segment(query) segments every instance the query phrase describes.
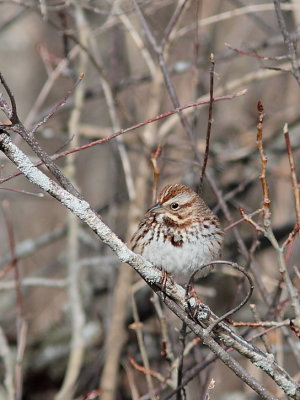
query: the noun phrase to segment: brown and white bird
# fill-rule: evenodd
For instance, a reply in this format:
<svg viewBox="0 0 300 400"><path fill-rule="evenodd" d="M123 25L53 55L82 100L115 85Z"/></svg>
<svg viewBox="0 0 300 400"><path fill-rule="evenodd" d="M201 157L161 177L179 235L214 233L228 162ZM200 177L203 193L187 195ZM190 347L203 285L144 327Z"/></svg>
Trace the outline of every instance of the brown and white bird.
<svg viewBox="0 0 300 400"><path fill-rule="evenodd" d="M196 192L184 185L178 184L172 184L165 187L158 196L157 203L147 211L131 241L132 245L132 250L144 257L154 265L169 273L177 279L186 283L192 274L202 266L216 260L220 256L223 234L218 219ZM198 273L197 277L205 276L210 272L211 268L207 268Z"/></svg>

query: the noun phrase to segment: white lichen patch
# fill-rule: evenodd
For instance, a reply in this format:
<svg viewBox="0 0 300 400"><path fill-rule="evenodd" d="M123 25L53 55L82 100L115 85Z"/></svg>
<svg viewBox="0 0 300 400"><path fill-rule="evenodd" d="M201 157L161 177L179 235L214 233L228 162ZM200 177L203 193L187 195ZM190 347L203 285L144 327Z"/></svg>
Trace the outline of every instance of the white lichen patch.
<svg viewBox="0 0 300 400"><path fill-rule="evenodd" d="M65 190L59 188L59 198L62 204L66 206L69 209L73 211L75 215L82 219L85 217L87 211L90 207L88 203L84 200L79 199L71 194Z"/></svg>
<svg viewBox="0 0 300 400"><path fill-rule="evenodd" d="M156 268L150 265L145 265L145 268L143 268L142 274L148 283L153 284L161 282L162 276L162 272Z"/></svg>
<svg viewBox="0 0 300 400"><path fill-rule="evenodd" d="M10 140L8 136L2 139L3 146L7 149L9 153L7 155L16 165L21 172L33 183L37 184L39 187L49 193L51 186L51 180L44 174L35 167L28 157L22 152L20 151L18 147L13 144Z"/></svg>
<svg viewBox="0 0 300 400"><path fill-rule="evenodd" d="M256 356L254 361L253 364L259 368L263 370L268 374L273 377L276 382L284 391L287 395L292 396L296 394L297 390L297 388L293 382L292 382L290 377L286 377L282 374L278 374L274 368L274 363L275 359L273 354L267 353L267 357L261 356Z"/></svg>

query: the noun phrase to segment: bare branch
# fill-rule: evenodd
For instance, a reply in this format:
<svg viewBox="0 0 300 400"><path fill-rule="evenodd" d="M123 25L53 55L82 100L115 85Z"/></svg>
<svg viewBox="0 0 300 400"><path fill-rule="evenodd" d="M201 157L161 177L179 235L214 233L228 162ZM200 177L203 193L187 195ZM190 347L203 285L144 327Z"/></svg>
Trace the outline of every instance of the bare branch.
<svg viewBox="0 0 300 400"><path fill-rule="evenodd" d="M290 35L288 31L285 19L282 12L280 0L273 0L278 23L281 32L288 50L289 56L291 63L292 68L292 72L299 86L300 86L300 73L299 66L297 58L295 46L290 37Z"/></svg>

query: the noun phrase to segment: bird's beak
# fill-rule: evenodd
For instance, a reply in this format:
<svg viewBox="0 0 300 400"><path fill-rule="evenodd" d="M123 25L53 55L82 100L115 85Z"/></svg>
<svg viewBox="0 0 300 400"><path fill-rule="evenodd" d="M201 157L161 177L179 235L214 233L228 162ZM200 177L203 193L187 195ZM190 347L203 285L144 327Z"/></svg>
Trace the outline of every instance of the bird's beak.
<svg viewBox="0 0 300 400"><path fill-rule="evenodd" d="M151 207L148 211L153 213L158 214L164 212L163 206L159 203L156 203L155 205Z"/></svg>

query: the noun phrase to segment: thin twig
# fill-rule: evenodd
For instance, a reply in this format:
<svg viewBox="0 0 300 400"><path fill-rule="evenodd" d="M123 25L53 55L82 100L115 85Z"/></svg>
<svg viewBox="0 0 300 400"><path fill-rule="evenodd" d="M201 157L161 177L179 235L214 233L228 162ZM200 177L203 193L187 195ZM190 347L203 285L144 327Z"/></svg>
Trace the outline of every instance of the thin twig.
<svg viewBox="0 0 300 400"><path fill-rule="evenodd" d="M157 42L136 0L132 0L138 17L143 28L146 36L149 42L157 56L158 60L164 79L165 85L171 100L174 107L179 108L180 104L175 88L172 81L170 77L169 71L166 64L164 55L162 47ZM188 121L181 111L178 114L181 123L186 133L189 138L192 150L197 158L198 160L199 157L195 140L192 130Z"/></svg>
<svg viewBox="0 0 300 400"><path fill-rule="evenodd" d="M254 288L253 282L251 277L249 273L242 267L236 263L227 261L225 264L229 265L243 274L247 279L249 284L249 288L248 292L244 298L237 306L230 310L220 317L215 320L206 330L208 334L213 331L214 328L221 322L235 313L243 307L249 300L252 295ZM224 264L224 262L222 261L214 261L214 264ZM202 266L201 269L203 268Z"/></svg>
<svg viewBox="0 0 300 400"><path fill-rule="evenodd" d="M212 117L213 110L214 96L213 98L214 82L214 72L215 62L214 55L213 52L210 56L210 61L211 65L210 70L210 86L209 90L210 98L208 116L208 120L206 136L206 144L203 162L200 178L200 180L198 192L201 193L203 189L203 182L205 174L208 159L209 153L210 138L211 134L211 129L213 121L213 115Z"/></svg>
<svg viewBox="0 0 300 400"><path fill-rule="evenodd" d="M188 2L188 0L179 0L176 9L171 17L169 22L168 25L165 30L164 35L160 43L160 46L162 50L163 50L166 44L167 44L172 31L174 30L174 28L178 22L183 13L184 9Z"/></svg>
<svg viewBox="0 0 300 400"><path fill-rule="evenodd" d="M293 229L290 233L288 237L285 241L282 246L284 249L288 246L292 245L295 237L298 232L299 235L300 225L298 224L296 224ZM288 247L287 253L289 253L289 249Z"/></svg>
<svg viewBox="0 0 300 400"><path fill-rule="evenodd" d="M134 325L138 343L144 367L144 371L149 391L153 391L154 387L152 377L153 375L149 372L151 371L148 354L147 353L144 341L142 330L142 324L141 324L135 299L133 293L131 297L132 301L132 305L133 315L135 323ZM153 395L152 400L154 400L157 398ZM133 330L133 325L131 327Z"/></svg>
<svg viewBox="0 0 300 400"><path fill-rule="evenodd" d="M17 112L16 102L13 94L11 90L3 76L1 72L0 73L0 81L3 86L5 89L9 97L11 103L11 107L10 120L12 124L18 124L19 122L19 120Z"/></svg>
<svg viewBox="0 0 300 400"><path fill-rule="evenodd" d="M147 374L155 378L159 381L163 383L165 382L165 378L159 373L151 369L147 370L144 366L139 365L132 357L128 356L128 359L131 365L137 370L147 375Z"/></svg>
<svg viewBox="0 0 300 400"><path fill-rule="evenodd" d="M296 224L299 228L300 224L300 187L299 187L297 178L294 158L291 146L289 132L287 123L285 123L283 130L284 135L285 139L287 152L289 161L290 168L290 172L294 197L295 208L296 214ZM300 238L300 233L298 228L298 233Z"/></svg>
<svg viewBox="0 0 300 400"><path fill-rule="evenodd" d="M274 11L274 6L269 3L264 4L255 4L244 6L239 8L235 8L231 10L216 14L199 20L199 26L202 27L207 26L229 20L233 18L237 18L243 15L254 13L256 14L267 11ZM196 23L192 23L178 30L176 38L180 38L196 28ZM298 4L288 4L284 3L280 5L282 10L290 11L292 10L299 11L300 8Z"/></svg>
<svg viewBox="0 0 300 400"><path fill-rule="evenodd" d="M36 124L32 130L29 133L31 136L35 134L38 129L43 125L54 115L59 111L59 109L65 105L68 99L82 80L84 78L84 74L82 72L79 77L68 91L63 99L56 104L50 111L40 122Z"/></svg>
<svg viewBox="0 0 300 400"><path fill-rule="evenodd" d="M16 398L14 377L13 364L13 356L12 351L9 346L8 341L3 330L0 325L0 354L2 359L4 371L3 370L4 377L3 382L6 390L7 400L15 400Z"/></svg>
<svg viewBox="0 0 300 400"><path fill-rule="evenodd" d="M135 375L137 375L133 373L133 368L130 364L130 362L126 362L124 363L123 364L124 370L125 370L130 390L131 398L133 400L139 400L140 398L139 392L135 381Z"/></svg>
<svg viewBox="0 0 300 400"><path fill-rule="evenodd" d="M249 222L248 219L252 221L252 217L263 212L263 209L261 208L249 214L247 214L243 215L242 213L243 217L242 218L232 223L224 228L225 233L226 231L231 229L242 222L247 221L245 222ZM248 217L246 218L245 219L245 215ZM241 207L240 210L241 212Z"/></svg>
<svg viewBox="0 0 300 400"><path fill-rule="evenodd" d="M262 331L264 331L261 326L259 327L261 335L261 339L264 345L267 352L270 353L272 352L272 349L267 339L266 334ZM253 303L249 305L249 307L258 326L261 322L259 317L258 314L256 305Z"/></svg>
<svg viewBox="0 0 300 400"><path fill-rule="evenodd" d="M263 145L263 129L264 109L262 103L259 101L257 106L259 114L259 119L257 127L257 145L259 152L261 160L261 172L260 177L262 187L263 195L263 212L264 226L266 229L269 228L271 222L270 221L271 216L270 209L270 204L271 202L269 196L269 191L266 179L266 167L268 159L264 152Z"/></svg>
<svg viewBox="0 0 300 400"><path fill-rule="evenodd" d="M183 321L182 326L179 335L179 340L181 344L178 367L177 380L177 388L176 400L184 400L186 399L186 395L184 385L182 388L183 371L184 361L184 357L185 343L187 332L187 326Z"/></svg>
<svg viewBox="0 0 300 400"><path fill-rule="evenodd" d="M16 193L21 194L27 195L40 198L44 198L45 197L44 193L38 193L30 192L25 190L10 188L0 187L0 190L8 191Z"/></svg>
<svg viewBox="0 0 300 400"><path fill-rule="evenodd" d="M68 55L60 61L56 67L51 73L48 77L40 91L29 113L24 121L24 125L30 128L36 120L37 114L39 110L46 100L53 86L57 80L63 73L71 62L77 56L80 49L79 45L75 45L70 51Z"/></svg>
<svg viewBox="0 0 300 400"><path fill-rule="evenodd" d="M136 124L125 129L118 130L108 137L96 140L84 145L50 156L51 160L56 160L76 152L87 149L99 144L105 143L119 136L133 131L146 125L168 117L179 112L184 110L202 105L209 104L209 100L205 99L176 108L172 110L151 118L145 121ZM214 101L230 100L236 97L242 96L246 94L246 90L243 90L236 93L228 95L221 96L214 99ZM0 178L0 184L4 183L13 178L22 174L18 172L5 178ZM44 165L44 161L42 161L35 164L36 168L37 167Z"/></svg>
<svg viewBox="0 0 300 400"><path fill-rule="evenodd" d="M170 386L176 387L176 381L177 377L176 374L177 366L173 367L173 364L175 359L169 335L166 317L161 306L159 297L154 292L153 295L150 299L154 306L159 322L160 327L161 347L161 355L171 366L170 370L171 374L171 379Z"/></svg>
<svg viewBox="0 0 300 400"><path fill-rule="evenodd" d="M153 204L155 202L157 197L158 183L160 173L159 170L157 163L157 159L160 157L162 149L159 145L154 152L151 155L150 161L153 169L153 179L152 196L152 200Z"/></svg>
<svg viewBox="0 0 300 400"><path fill-rule="evenodd" d="M291 62L292 72L299 86L300 86L300 73L299 66L297 58L296 49L294 44L290 37L290 35L288 31L285 19L282 12L280 0L273 0L278 23L281 32L288 50L289 56Z"/></svg>
<svg viewBox="0 0 300 400"><path fill-rule="evenodd" d="M266 231L260 226L254 220L253 222L252 216L248 215L241 206L240 208L240 212L242 216L242 219L250 224L255 228L257 232L261 232L263 233ZM259 212L262 210L258 210ZM258 211L254 212L257 213L257 212ZM252 214L253 216L253 213Z"/></svg>
<svg viewBox="0 0 300 400"><path fill-rule="evenodd" d="M257 54L248 52L249 51L242 50L231 46L229 43L225 42L225 46L230 49L239 54L254 58L261 59L265 61L278 61L285 60L289 57L287 56L275 56L277 57L271 56L261 56Z"/></svg>
<svg viewBox="0 0 300 400"><path fill-rule="evenodd" d="M2 204L2 209L6 226L11 255L11 263L13 267L14 274L14 278L16 301L16 308L17 312L16 321L17 343L17 352L15 368L15 378L16 400L21 400L23 393L23 361L24 353L26 345L27 329L27 324L24 318L24 306L23 299L20 282L20 275L18 261L15 251L15 240L13 227L11 219L8 214L8 210L9 204L6 200Z"/></svg>
<svg viewBox="0 0 300 400"><path fill-rule="evenodd" d="M290 320L286 319L288 320L280 321L281 322L273 321L259 321L255 322L245 321L230 321L230 322L233 326L240 327L244 327L244 326L256 328L264 327L266 328L275 327L277 328L283 326L287 326L290 324ZM252 305L253 304L249 305L252 306Z"/></svg>

